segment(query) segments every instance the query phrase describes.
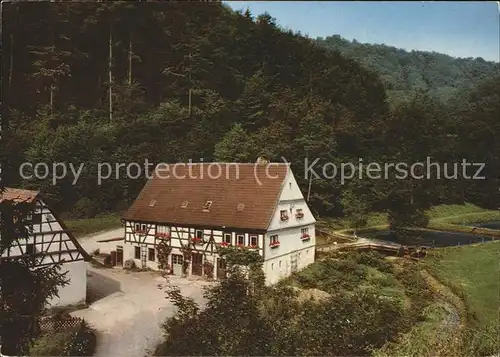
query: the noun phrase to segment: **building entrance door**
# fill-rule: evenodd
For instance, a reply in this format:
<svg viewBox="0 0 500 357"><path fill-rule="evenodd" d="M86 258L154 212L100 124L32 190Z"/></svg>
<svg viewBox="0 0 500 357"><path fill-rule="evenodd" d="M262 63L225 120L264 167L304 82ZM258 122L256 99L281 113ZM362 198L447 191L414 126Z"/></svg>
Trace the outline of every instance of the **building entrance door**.
<svg viewBox="0 0 500 357"><path fill-rule="evenodd" d="M179 276L183 274L183 255L176 254L172 254L172 271L174 275L179 275Z"/></svg>

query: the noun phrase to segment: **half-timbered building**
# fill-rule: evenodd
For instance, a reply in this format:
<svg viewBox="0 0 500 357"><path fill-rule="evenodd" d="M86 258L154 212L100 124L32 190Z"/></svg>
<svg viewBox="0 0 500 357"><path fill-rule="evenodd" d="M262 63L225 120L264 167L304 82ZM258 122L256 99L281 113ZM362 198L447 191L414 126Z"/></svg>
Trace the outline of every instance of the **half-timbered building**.
<svg viewBox="0 0 500 357"><path fill-rule="evenodd" d="M29 214L23 219L27 226L29 234L27 238L15 240L13 245L2 253L1 260L5 260L22 258L32 260L33 269L49 265L61 264L60 273L66 273L66 277L70 282L66 285L59 288L58 296L47 303L51 307L57 306L76 305L84 303L86 299L87 267L85 260L89 257L55 211L48 206L39 192L30 190L7 188L0 195L0 201L9 200L16 203L25 202L31 206Z"/></svg>
<svg viewBox="0 0 500 357"><path fill-rule="evenodd" d="M204 275L205 262L210 264L215 278L225 276L224 262L216 253L217 245L239 246L243 249L255 249L263 256L266 281L270 285L315 261L315 220L288 164L199 163L163 165L157 167L154 173L122 219L124 223L125 235L123 250L124 260L133 259L138 267L158 268L156 247L161 240L167 243L171 250L168 260L173 274ZM186 260L184 246L192 250ZM184 261L188 270L183 271Z"/></svg>

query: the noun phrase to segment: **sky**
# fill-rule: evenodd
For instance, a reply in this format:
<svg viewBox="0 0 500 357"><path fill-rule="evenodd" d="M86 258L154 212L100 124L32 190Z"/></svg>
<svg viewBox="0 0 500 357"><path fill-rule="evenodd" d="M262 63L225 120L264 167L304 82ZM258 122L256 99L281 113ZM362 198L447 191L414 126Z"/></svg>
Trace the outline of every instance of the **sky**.
<svg viewBox="0 0 500 357"><path fill-rule="evenodd" d="M234 10L249 8L254 17L267 11L281 27L298 31L312 38L330 36L336 34L349 40L355 39L361 43L384 44L408 50L434 51L457 57L481 57L486 60L499 62L500 5L496 1L478 2L474 1L454 2L419 1L411 2L388 1L378 2L368 2L354 1L350 2L290 1L225 1Z"/></svg>

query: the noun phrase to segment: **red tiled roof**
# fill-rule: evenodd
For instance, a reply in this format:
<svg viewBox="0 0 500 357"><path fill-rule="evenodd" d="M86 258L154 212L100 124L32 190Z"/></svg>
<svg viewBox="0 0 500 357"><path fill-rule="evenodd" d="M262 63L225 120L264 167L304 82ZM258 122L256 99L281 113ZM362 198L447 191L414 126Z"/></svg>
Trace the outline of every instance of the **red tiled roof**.
<svg viewBox="0 0 500 357"><path fill-rule="evenodd" d="M146 184L135 201L122 218L128 220L192 226L211 227L221 227L245 229L266 230L269 224L280 195L283 184L289 165L281 163L258 164L215 163L220 169L220 175L217 167L210 168L210 162L201 164L174 164L158 166L153 176ZM209 211L204 211L203 207L207 201L212 201ZM182 204L187 201L187 207L181 208ZM238 211L238 208L242 203L243 209Z"/></svg>
<svg viewBox="0 0 500 357"><path fill-rule="evenodd" d="M0 203L4 200L17 202L25 202L30 203L36 200L37 196L39 195L39 191L28 190L22 189L8 188L4 188L4 192L0 192Z"/></svg>

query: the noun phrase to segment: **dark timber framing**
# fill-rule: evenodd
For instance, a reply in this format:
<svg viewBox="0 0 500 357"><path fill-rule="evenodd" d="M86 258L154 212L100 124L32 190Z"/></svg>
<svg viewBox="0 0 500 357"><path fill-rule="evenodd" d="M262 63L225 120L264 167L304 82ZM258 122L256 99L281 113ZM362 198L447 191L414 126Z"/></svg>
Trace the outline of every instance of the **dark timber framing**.
<svg viewBox="0 0 500 357"><path fill-rule="evenodd" d="M32 209L29 215L33 218L39 216L41 219L36 223L28 218L26 222L29 232L28 239L24 239L16 240L11 248L6 250L0 261L5 261L17 259L33 259L35 267L45 266L60 263L90 260L91 258L57 214L47 205L40 193L36 193L32 203Z"/></svg>

